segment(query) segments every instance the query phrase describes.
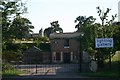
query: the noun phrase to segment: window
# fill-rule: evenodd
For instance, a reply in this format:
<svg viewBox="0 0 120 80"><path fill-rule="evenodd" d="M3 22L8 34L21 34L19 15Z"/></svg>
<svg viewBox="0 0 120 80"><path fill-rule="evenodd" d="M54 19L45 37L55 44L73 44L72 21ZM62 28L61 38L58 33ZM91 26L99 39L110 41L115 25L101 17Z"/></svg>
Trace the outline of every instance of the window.
<svg viewBox="0 0 120 80"><path fill-rule="evenodd" d="M65 39L64 42L64 48L69 48L69 39Z"/></svg>

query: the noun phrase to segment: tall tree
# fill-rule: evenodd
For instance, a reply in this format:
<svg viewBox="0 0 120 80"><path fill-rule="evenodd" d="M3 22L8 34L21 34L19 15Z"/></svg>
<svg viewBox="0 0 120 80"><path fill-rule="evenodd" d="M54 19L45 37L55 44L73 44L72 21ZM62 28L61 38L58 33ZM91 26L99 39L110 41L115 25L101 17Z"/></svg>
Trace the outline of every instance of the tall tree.
<svg viewBox="0 0 120 80"><path fill-rule="evenodd" d="M94 53L94 56L97 56L97 60L99 60L99 62L103 63L104 60L109 58L110 60L110 56L114 54L115 53L113 52L113 54L110 54L111 50L112 51L116 51L115 50L113 47L112 50L110 48L102 49L96 49L95 46L95 38L109 38L114 37L112 36L116 33L117 35L116 30L118 27L117 28L115 24L114 26L114 21L116 17L116 15L112 15L112 16L111 20L108 20L108 14L111 9L107 8L107 10L105 12L100 9L100 7L97 7L98 13L99 18L100 16L101 23L93 23L95 22L95 18L91 17L93 16L88 17L84 16L78 16L75 21L76 22L78 22L76 26L74 27L77 28L77 32L84 33L84 35L81 39L81 40L84 45L81 47L84 49L88 52L90 53ZM117 39L116 43L118 41Z"/></svg>
<svg viewBox="0 0 120 80"><path fill-rule="evenodd" d="M84 24L86 19L86 16L78 16L75 21L75 23L78 22L78 24L74 27L78 29L77 30L78 32L80 30L80 26L81 28Z"/></svg>
<svg viewBox="0 0 120 80"><path fill-rule="evenodd" d="M44 35L48 37L49 37L50 34L55 32L56 33L62 33L63 31L63 30L58 23L58 21L54 21L50 23L51 25L51 27L46 28L44 31Z"/></svg>
<svg viewBox="0 0 120 80"><path fill-rule="evenodd" d="M13 53L15 57L14 58L16 57L15 54L18 54L22 52L17 48L18 49L14 51L11 46L10 50L7 49L7 48L9 45L7 44L11 44L12 46L13 43L12 42L13 38L12 40L13 36L12 33L13 33L11 29L12 23L13 25L13 19L14 21L16 17L20 16L27 11L27 8L25 7L25 3L22 3L21 0L12 1L10 0L0 0L0 14L2 14L2 18L1 16L0 18L2 22L1 24L2 26L2 53L4 57L1 59L8 61L9 61L8 58L8 56L11 60L13 57L12 58L12 53ZM21 56L16 56L19 57Z"/></svg>
<svg viewBox="0 0 120 80"><path fill-rule="evenodd" d="M45 29L44 32L44 36L49 37L50 34L54 32L52 27L49 27Z"/></svg>
<svg viewBox="0 0 120 80"><path fill-rule="evenodd" d="M117 17L117 14L114 15L112 15L112 19L111 20L108 20L108 15L111 9L107 8L107 10L105 12L104 11L100 9L99 5L98 7L95 8L99 11L97 11L98 15L101 21L101 26L100 26L100 29L101 29L102 33L101 33L101 36L98 37L108 37L106 34L106 33L108 33L107 31L110 29L112 32L113 33L114 29L113 29L113 31L109 28L111 27L114 28L112 25L116 17ZM111 38L113 34L111 34ZM110 36L109 37L110 37Z"/></svg>
<svg viewBox="0 0 120 80"><path fill-rule="evenodd" d="M26 18L18 17L14 19L11 26L10 27L11 34L12 34L14 38L21 38L19 39L23 38L31 32L34 32L30 29L33 29L35 27L31 25L33 24Z"/></svg>
<svg viewBox="0 0 120 80"><path fill-rule="evenodd" d="M113 25L115 19L117 15L115 14L116 15L112 15L112 19L110 20L108 20L108 13L109 13L111 9L107 8L107 10L105 11L101 10L100 7L95 8L99 11L97 11L99 18L100 16L101 24L98 29L100 30L96 30L98 31L96 32L100 34L96 37L101 38L113 38L114 33L116 32L116 28L115 25ZM99 50L98 55L98 60L100 60L101 64L97 63L100 65L103 65L105 59L108 58L109 58L110 65L111 63L111 55L115 53L113 51L115 50L115 46L114 48L109 48L97 49Z"/></svg>
<svg viewBox="0 0 120 80"><path fill-rule="evenodd" d="M1 0L0 3L0 14L2 14L2 18L1 16L2 20L1 18L2 22L2 36L3 48L5 48L5 44L6 42L10 42L12 40L11 38L10 29L9 31L10 28L11 23L12 25L12 20L15 19L13 18L19 15L24 13L25 11L26 13L27 7L26 9L24 2L23 4L20 0L14 1L16 2L11 1Z"/></svg>
<svg viewBox="0 0 120 80"><path fill-rule="evenodd" d="M94 39L94 26L93 25L95 21L95 17L94 19L93 16L85 17L87 16L78 16L75 21L76 22L78 22L76 26L74 27L77 28L77 32L79 32L85 35L83 36L82 36L81 40L84 45L85 46L81 46L86 50L90 47L93 47L92 42L94 41L93 37Z"/></svg>
<svg viewBox="0 0 120 80"><path fill-rule="evenodd" d="M57 33L57 31L60 33L64 32L63 31L63 30L58 23L58 21L54 21L50 23L52 28L53 28L53 31Z"/></svg>

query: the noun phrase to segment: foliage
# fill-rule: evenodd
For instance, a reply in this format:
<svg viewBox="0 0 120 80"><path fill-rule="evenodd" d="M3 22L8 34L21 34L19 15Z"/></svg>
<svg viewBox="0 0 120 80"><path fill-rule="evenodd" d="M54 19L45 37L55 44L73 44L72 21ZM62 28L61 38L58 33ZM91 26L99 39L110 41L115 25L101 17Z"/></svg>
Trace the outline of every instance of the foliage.
<svg viewBox="0 0 120 80"><path fill-rule="evenodd" d="M38 46L41 50L46 51L50 51L50 43L40 43Z"/></svg>
<svg viewBox="0 0 120 80"><path fill-rule="evenodd" d="M49 27L45 29L44 32L44 36L50 37L49 36L52 32L53 34L53 28L51 27Z"/></svg>
<svg viewBox="0 0 120 80"><path fill-rule="evenodd" d="M8 63L3 62L2 65L2 71L5 72L5 70L13 70L15 68L13 66Z"/></svg>
<svg viewBox="0 0 120 80"><path fill-rule="evenodd" d="M5 52L4 50L2 56L3 60L5 60L7 62L16 61L20 61L21 59L22 54L21 53L20 51L14 52L16 51L11 50L7 51L6 49Z"/></svg>
<svg viewBox="0 0 120 80"><path fill-rule="evenodd" d="M27 36L30 32L34 32L30 29L33 29L35 27L31 25L33 24L26 18L18 17L14 19L11 26L10 27L11 34L12 34L14 38L20 38L21 39L26 37L26 34Z"/></svg>
<svg viewBox="0 0 120 80"><path fill-rule="evenodd" d="M10 32L9 28L11 24L11 23L14 18L15 17L25 12L26 11L26 7L23 5L25 4L20 2L22 1L17 1L13 2L7 1L3 0L5 1L0 1L1 5L0 3L0 12L2 15L1 19L2 17L2 30L3 36L2 34L3 39L2 37L3 41L3 45L6 41L10 40L9 41L11 40L11 34L8 35L9 31Z"/></svg>
<svg viewBox="0 0 120 80"><path fill-rule="evenodd" d="M95 77L120 77L120 75L118 74L120 74L119 70L120 64L120 59L118 58L119 56L120 51L115 52L117 53L112 57L112 61L111 65L112 63L111 68L112 69L108 68L109 62L108 64L108 60L106 60L106 63L104 68L102 68L104 69L96 72L94 72L82 73L80 74L84 76Z"/></svg>
<svg viewBox="0 0 120 80"><path fill-rule="evenodd" d="M80 39L82 46L81 46L83 50L88 51L86 52L90 52L88 53L93 57L94 54L95 59L98 60L98 63L100 60L101 64L104 60L109 58L110 60L110 56L114 55L116 50L119 50L119 46L120 42L119 44L120 41L118 37L120 36L119 34L120 32L120 27L118 23L113 21L115 20L115 19L117 15L115 14L114 16L113 14L111 20L108 20L108 16L109 18L108 13L109 13L111 9L107 8L107 10L105 11L101 10L100 7L97 7L98 12L97 10L97 12L99 17L100 17L101 23L99 22L100 23L95 23L95 21L96 19L92 17L94 16L85 17L87 16L78 16L75 21L76 22L78 22L76 26L74 27L77 28L77 32L81 32L79 33L84 34L84 36L80 35ZM95 46L95 38L114 38L114 44L115 42L114 48L108 48L96 49Z"/></svg>
<svg viewBox="0 0 120 80"><path fill-rule="evenodd" d="M91 47L90 46L87 50L88 54L89 52L90 58L91 59L95 60L96 56L96 54L97 50L95 50Z"/></svg>
<svg viewBox="0 0 120 80"><path fill-rule="evenodd" d="M116 14L114 15L112 15L112 19L110 20L108 20L108 13L109 13L111 9L107 8L107 10L105 12L100 9L100 7L95 8L98 10L98 15L99 13L98 17L99 16L102 23L101 26L100 25L98 29L100 29L102 33L100 33L100 32L98 33L102 35L97 37L105 37L103 38L108 37L113 37L114 31L115 33L115 28L113 24L114 21L117 16Z"/></svg>
<svg viewBox="0 0 120 80"><path fill-rule="evenodd" d="M2 19L2 25L1 23L2 27L2 47L3 53L2 51L3 58L2 56L3 60L4 60L9 62L13 60L17 61L21 60L22 47L21 43L20 45L15 45L17 44L12 43L12 40L15 38L20 38L25 37L23 36L30 32L32 32L31 29L33 29L33 26L32 26L30 21L26 18L19 17L24 13L26 13L27 9L25 6L26 3L22 3L20 0L14 1L9 1L3 0L1 1L0 2L0 14L2 14L1 21Z"/></svg>
<svg viewBox="0 0 120 80"><path fill-rule="evenodd" d="M36 45L39 46L39 44L44 43L50 43L50 41L48 37L35 37L34 39L34 43L38 44Z"/></svg>
<svg viewBox="0 0 120 80"><path fill-rule="evenodd" d="M12 43L12 39L16 37L18 38L20 38L18 37L22 35L23 37L23 34L26 35L24 34L32 31L30 29L34 27L30 25L32 24L31 23L28 19L24 18L20 18L19 16L24 13L26 12L27 8L25 7L25 3L21 3L21 1L10 2L8 1L0 1L1 5L0 3L0 12L2 15L2 39L3 45L2 43L3 49L4 50L5 50L8 43L8 42L11 43ZM20 31L20 30L22 30L21 34ZM16 26L17 25L19 26Z"/></svg>
<svg viewBox="0 0 120 80"><path fill-rule="evenodd" d="M109 13L111 9L107 8L107 10L105 12L100 9L100 7L97 7L98 13L99 15L97 16L99 16L102 23L98 28L96 32L97 33L99 33L94 35L99 35L96 37L101 38L114 38L114 35L116 32L117 27L116 26L114 23L114 21L117 16L116 13L114 16L113 14L111 20L108 20L108 13ZM99 49L97 55L98 61L102 62L99 64L98 62L99 65L103 65L104 61L104 60L109 58L109 64L111 64L111 55L114 55L116 50L116 47L112 48L107 48Z"/></svg>
<svg viewBox="0 0 120 80"><path fill-rule="evenodd" d="M56 32L57 34L57 30L60 34L61 33L63 32L62 28L60 28L60 24L59 26L58 21L54 21L50 23L52 28L53 28L53 32Z"/></svg>
<svg viewBox="0 0 120 80"><path fill-rule="evenodd" d="M83 49L87 51L89 50L86 50L90 48L90 47L94 49L94 43L93 45L94 41L94 26L95 18L92 17L94 16L85 17L87 16L78 16L75 21L76 22L78 22L76 26L74 27L77 28L77 32L81 32L80 33L85 35L83 37L81 34L80 39L82 43L83 44L85 44L81 46L82 48Z"/></svg>
<svg viewBox="0 0 120 80"><path fill-rule="evenodd" d="M28 49L29 48L33 46L37 46L37 44L35 43L30 43L32 44L28 43L23 43L25 44L16 43L18 44L14 43L6 43L5 46L6 44L6 48L7 49L3 50L2 55L3 60L6 60L7 62L16 61L21 61L22 57L22 53Z"/></svg>
<svg viewBox="0 0 120 80"><path fill-rule="evenodd" d="M2 66L2 76L14 76L24 73L23 71L15 69L11 64L7 63L3 63Z"/></svg>
<svg viewBox="0 0 120 80"><path fill-rule="evenodd" d="M51 25L51 27L46 28L44 31L44 35L48 37L49 37L50 34L55 32L56 33L62 33L63 31L63 30L58 23L58 21L54 21L50 23Z"/></svg>
<svg viewBox="0 0 120 80"><path fill-rule="evenodd" d="M74 27L77 28L77 31L82 30L79 32L83 31L83 27L85 27L85 25L89 24L93 24L94 23L96 19L92 16L87 17L85 16L78 16L75 21L75 23L78 22L76 26Z"/></svg>

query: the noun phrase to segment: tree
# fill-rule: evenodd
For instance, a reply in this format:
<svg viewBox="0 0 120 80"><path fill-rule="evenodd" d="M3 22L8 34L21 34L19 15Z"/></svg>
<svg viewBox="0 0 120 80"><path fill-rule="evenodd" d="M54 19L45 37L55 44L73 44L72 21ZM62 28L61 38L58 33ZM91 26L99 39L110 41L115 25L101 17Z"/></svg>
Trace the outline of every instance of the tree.
<svg viewBox="0 0 120 80"><path fill-rule="evenodd" d="M36 37L32 39L34 39L34 43L38 44L37 45L37 46L41 44L42 43L50 43L50 42L49 38L44 36L45 37Z"/></svg>
<svg viewBox="0 0 120 80"><path fill-rule="evenodd" d="M86 16L78 16L75 21L75 24L78 20L78 24L74 27L78 29L77 30L78 32L80 30L80 26L81 28L85 22L86 18Z"/></svg>
<svg viewBox="0 0 120 80"><path fill-rule="evenodd" d="M52 27L49 27L45 29L44 32L44 36L49 37L50 34L54 32Z"/></svg>
<svg viewBox="0 0 120 80"><path fill-rule="evenodd" d="M52 28L53 28L53 32L56 32L57 34L57 30L60 34L61 33L63 32L62 28L60 28L60 24L59 26L58 21L54 21L50 23Z"/></svg>
<svg viewBox="0 0 120 80"><path fill-rule="evenodd" d="M96 49L95 46L95 38L109 38L113 37L114 34L115 36L115 32L117 35L116 30L119 32L117 29L119 28L114 24L114 21L116 17L116 15L112 15L112 16L111 20L108 20L108 14L111 9L107 8L107 10L105 12L100 9L100 7L97 7L97 10L99 11L97 11L99 15L98 16L100 17L101 23L95 23L95 18L94 18L91 16L88 17L84 16L78 16L75 21L76 22L78 22L76 26L74 27L77 28L77 32L84 33L84 36L80 38L82 42L83 45L82 46L83 49L90 53L90 55L92 54L94 55L96 60L98 60L98 64L101 65L103 65L104 60L106 59L110 59L110 56L114 55L114 51L116 50L115 48L109 49L111 48L100 49ZM115 39L117 40L116 42L119 40Z"/></svg>
<svg viewBox="0 0 120 80"><path fill-rule="evenodd" d="M107 35L109 34L106 34L109 33L109 32L107 32L109 30L110 32L112 31L111 36L112 37L114 29L113 29L113 31L110 29L110 27L114 28L112 25L116 17L117 17L117 14L114 15L112 15L112 19L111 20L108 20L108 14L110 12L111 9L107 8L107 10L105 12L101 10L99 6L95 8L98 10L97 13L98 13L98 15L99 16L102 23L101 23L100 29L101 28L101 31L102 31L101 36L98 37L108 37ZM110 30L111 30L111 31ZM109 36L110 37L110 36Z"/></svg>
<svg viewBox="0 0 120 80"><path fill-rule="evenodd" d="M77 25L74 27L77 28L77 31L81 32L82 31L82 27L85 27L86 24L91 24L95 22L95 18L93 18L93 16L86 17L86 16L79 16L76 18L75 23L78 22ZM81 28L81 29L80 29ZM80 30L81 30L81 31Z"/></svg>
<svg viewBox="0 0 120 80"><path fill-rule="evenodd" d="M81 39L81 40L84 45L83 47L82 45L83 49L87 50L89 47L93 47L93 44L92 44L94 40L93 37L94 39L94 26L93 25L95 21L95 17L94 19L93 16L85 17L87 16L78 16L75 21L76 22L78 22L76 26L74 27L77 28L77 32L83 33L84 35Z"/></svg>
<svg viewBox="0 0 120 80"><path fill-rule="evenodd" d="M8 61L14 58L15 59L19 58L21 57L17 57L21 55L21 50L20 52L18 48L15 49L17 50L9 49L11 50L7 50L8 45L9 46L8 44L12 44L10 45L14 44L12 42L13 38L13 34L11 33L13 33L11 29L11 25L12 25L14 19L19 16L26 12L27 10L26 6L25 8L25 3L23 3L19 0L15 1L16 2L12 1L8 0L9 1L5 0L1 0L0 3L0 14L2 14L2 18L1 16L0 18L2 22L1 24L2 26L2 49L3 59L7 59L5 60Z"/></svg>
<svg viewBox="0 0 120 80"><path fill-rule="evenodd" d="M96 36L97 34L96 38L113 38L113 36L115 33L116 32L116 28L114 24L114 21L117 15L115 14L116 15L112 15L112 19L110 20L108 20L108 13L109 13L111 9L107 8L107 9L104 13L104 11L100 9L100 7L95 8L99 11L97 11L99 18L100 16L101 23L97 30L95 31L97 32ZM112 56L115 52L115 47L113 48L108 48L98 49L98 56L97 54L98 58L98 63L100 68L100 64L102 68L103 66L104 60L109 58L109 64L111 64L111 54ZM100 63L101 61L101 65Z"/></svg>
<svg viewBox="0 0 120 80"><path fill-rule="evenodd" d="M11 34L10 27L12 23L12 21L15 17L20 15L26 12L27 8L26 9L25 4L18 0L14 2L12 1L1 0L0 3L0 14L2 14L1 21L2 19L2 41L3 45L2 43L3 47L4 50L6 42L12 42L11 36L10 32Z"/></svg>
<svg viewBox="0 0 120 80"><path fill-rule="evenodd" d="M10 27L11 34L12 34L14 38L21 38L19 39L23 38L28 34L34 31L30 30L34 28L35 27L31 25L33 24L26 18L18 17L14 19L11 26Z"/></svg>
<svg viewBox="0 0 120 80"><path fill-rule="evenodd" d="M49 37L50 34L55 32L56 33L62 33L63 31L63 30L58 23L58 21L54 21L50 23L51 25L51 27L46 28L44 31L44 35L48 37Z"/></svg>

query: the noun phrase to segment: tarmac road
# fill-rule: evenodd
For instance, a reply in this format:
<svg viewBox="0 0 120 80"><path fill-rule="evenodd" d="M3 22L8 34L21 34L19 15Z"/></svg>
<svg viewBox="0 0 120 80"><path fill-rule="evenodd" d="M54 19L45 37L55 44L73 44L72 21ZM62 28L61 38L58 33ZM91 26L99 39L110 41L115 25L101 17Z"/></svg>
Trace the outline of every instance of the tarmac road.
<svg viewBox="0 0 120 80"><path fill-rule="evenodd" d="M79 65L77 64L40 64L38 65L14 65L15 68L23 71L27 71L26 72L25 74L20 74L23 75L56 75L64 73L68 74L66 73L78 73L79 71Z"/></svg>

